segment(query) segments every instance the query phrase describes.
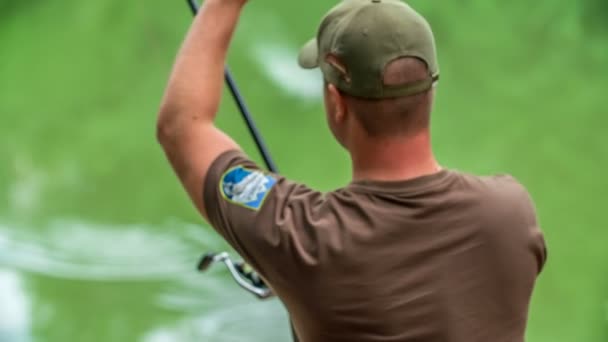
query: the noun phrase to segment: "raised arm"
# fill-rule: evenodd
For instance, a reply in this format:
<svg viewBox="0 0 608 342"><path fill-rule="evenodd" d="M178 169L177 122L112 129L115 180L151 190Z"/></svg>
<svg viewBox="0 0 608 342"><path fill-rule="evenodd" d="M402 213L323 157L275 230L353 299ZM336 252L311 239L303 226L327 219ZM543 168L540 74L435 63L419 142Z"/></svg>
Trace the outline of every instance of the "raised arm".
<svg viewBox="0 0 608 342"><path fill-rule="evenodd" d="M219 155L226 151L239 148L235 142L214 125L214 120L218 111L223 85L223 73L228 48L241 12L247 0L206 0L194 21L177 57L160 109L157 122L157 136L174 170L196 206L203 216L207 217L203 200L203 188L204 180L210 166Z"/></svg>

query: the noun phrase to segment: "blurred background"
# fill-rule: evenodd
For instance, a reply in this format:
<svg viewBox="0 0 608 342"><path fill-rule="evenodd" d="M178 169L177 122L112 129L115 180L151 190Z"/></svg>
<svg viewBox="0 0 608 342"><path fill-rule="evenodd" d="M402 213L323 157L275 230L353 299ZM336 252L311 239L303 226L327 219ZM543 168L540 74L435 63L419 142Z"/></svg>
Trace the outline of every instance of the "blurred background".
<svg viewBox="0 0 608 342"><path fill-rule="evenodd" d="M0 342L127 341L155 342L210 341L288 341L286 314L278 301L258 302L235 286L221 267L203 275L193 272L197 259L204 251L228 249L225 243L199 218L175 178L155 140L155 115L173 59L192 18L184 1L30 1L0 0ZM429 19L437 36L442 73L433 121L435 151L445 167L482 174L511 173L527 186L534 197L549 249L549 262L540 279L533 300L528 335L529 342L575 341L592 342L608 341L608 228L605 211L608 181L603 175L608 164L607 118L608 60L608 2L604 0L569 1L479 0L442 1L414 0L410 3ZM231 50L229 64L283 174L325 191L340 187L349 181L349 161L326 130L321 101L321 78L317 71L300 71L295 62L299 46L313 36L320 18L336 1L283 1L253 0L246 10ZM259 158L229 94L225 94L219 122L254 158Z"/></svg>

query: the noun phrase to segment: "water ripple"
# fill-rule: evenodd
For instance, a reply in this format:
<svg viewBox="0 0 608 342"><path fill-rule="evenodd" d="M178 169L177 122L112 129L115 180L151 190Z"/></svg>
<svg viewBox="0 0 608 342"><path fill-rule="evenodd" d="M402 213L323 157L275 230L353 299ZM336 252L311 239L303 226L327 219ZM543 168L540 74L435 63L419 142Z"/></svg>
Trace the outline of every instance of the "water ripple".
<svg viewBox="0 0 608 342"><path fill-rule="evenodd" d="M0 264L27 272L53 277L72 279L114 281L139 280L143 281L172 279L185 274L192 274L198 257L205 250L212 247L205 247L201 242L206 241L208 245L218 245L219 241L208 228L182 224L181 228L161 229L145 225L111 225L95 224L73 220L56 220L43 229L34 230L0 223Z"/></svg>

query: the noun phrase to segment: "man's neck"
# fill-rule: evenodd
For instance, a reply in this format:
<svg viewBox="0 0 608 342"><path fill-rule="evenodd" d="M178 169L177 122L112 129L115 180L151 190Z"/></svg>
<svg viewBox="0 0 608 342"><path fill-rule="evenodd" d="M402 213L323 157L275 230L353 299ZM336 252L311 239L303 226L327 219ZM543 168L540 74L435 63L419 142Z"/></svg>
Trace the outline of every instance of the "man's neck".
<svg viewBox="0 0 608 342"><path fill-rule="evenodd" d="M431 148L430 133L426 131L410 137L405 138L367 139L351 150L351 155L353 171L353 180L369 180L388 181L407 180L439 172L442 169L435 159Z"/></svg>

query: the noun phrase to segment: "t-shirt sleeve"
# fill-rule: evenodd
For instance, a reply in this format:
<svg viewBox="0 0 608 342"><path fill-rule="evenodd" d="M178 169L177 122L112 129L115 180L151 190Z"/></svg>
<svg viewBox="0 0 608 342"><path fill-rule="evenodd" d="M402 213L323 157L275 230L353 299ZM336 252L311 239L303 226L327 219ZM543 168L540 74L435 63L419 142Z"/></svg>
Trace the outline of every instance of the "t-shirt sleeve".
<svg viewBox="0 0 608 342"><path fill-rule="evenodd" d="M523 184L510 175L503 177L508 180L513 194L512 199L512 206L517 209L517 212L510 215L509 219L514 220L519 220L526 229L528 236L528 246L534 255L536 260L538 273L540 274L546 264L548 256L546 242L539 223L535 204L530 194Z"/></svg>
<svg viewBox="0 0 608 342"><path fill-rule="evenodd" d="M306 221L310 219L322 204L324 195L301 184L288 180L282 176L264 171L240 151L229 151L218 157L211 166L205 179L203 199L209 221L216 231L252 266L264 277L269 277L270 265L274 268L289 267L303 258L309 244L308 238L296 229L306 225Z"/></svg>

